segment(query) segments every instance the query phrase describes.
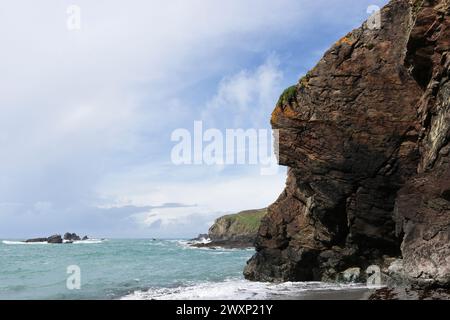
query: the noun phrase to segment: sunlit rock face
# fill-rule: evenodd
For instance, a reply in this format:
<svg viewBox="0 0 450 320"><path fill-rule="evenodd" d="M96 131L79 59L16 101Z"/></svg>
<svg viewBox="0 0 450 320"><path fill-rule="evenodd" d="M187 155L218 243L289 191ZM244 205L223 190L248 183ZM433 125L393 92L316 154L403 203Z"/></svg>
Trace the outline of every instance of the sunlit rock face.
<svg viewBox="0 0 450 320"><path fill-rule="evenodd" d="M280 132L279 163L289 167L286 187L276 202L270 206L259 230L256 243L257 252L249 262L244 272L247 279L268 281L289 280L332 280L341 272L350 267L365 268L373 264L383 265L392 257L403 258L402 276L409 281L424 283L445 284L450 282L450 144L450 85L449 76L450 54L450 2L445 0L427 1L393 0L381 12L381 22L379 26L367 23L336 42L320 61L297 85L286 90L281 97L272 115L272 126Z"/></svg>

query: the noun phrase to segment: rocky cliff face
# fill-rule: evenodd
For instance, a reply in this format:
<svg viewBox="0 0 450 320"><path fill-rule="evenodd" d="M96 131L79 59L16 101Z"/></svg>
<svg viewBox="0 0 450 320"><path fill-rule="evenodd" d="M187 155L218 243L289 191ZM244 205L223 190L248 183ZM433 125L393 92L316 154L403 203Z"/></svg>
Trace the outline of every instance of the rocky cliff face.
<svg viewBox="0 0 450 320"><path fill-rule="evenodd" d="M337 273L353 266L366 267L372 264L382 265L392 257L402 258L401 276L413 282L440 284L450 284L450 144L450 84L449 77L450 55L450 0L393 0L381 11L381 28L371 30L366 23L340 40L327 51L321 61L295 86L285 91L272 114L272 126L280 131L279 162L289 167L286 187L276 202L271 206L259 229L256 245L257 254L249 261L244 273L247 278L255 280L323 280L334 279Z"/></svg>
<svg viewBox="0 0 450 320"><path fill-rule="evenodd" d="M195 247L208 248L214 248L218 247L229 248L246 248L253 247L262 219L267 213L267 208L254 210L248 210L233 214L223 216L216 219L213 225L209 229L208 234L200 234L196 239L192 239L191 245ZM211 242L204 242L205 238L209 238Z"/></svg>
<svg viewBox="0 0 450 320"><path fill-rule="evenodd" d="M236 214L228 215L218 218L210 228L207 236L214 242L222 241L233 242L246 242L253 246L262 218L267 214L267 209L260 209L258 210L249 210L240 212Z"/></svg>

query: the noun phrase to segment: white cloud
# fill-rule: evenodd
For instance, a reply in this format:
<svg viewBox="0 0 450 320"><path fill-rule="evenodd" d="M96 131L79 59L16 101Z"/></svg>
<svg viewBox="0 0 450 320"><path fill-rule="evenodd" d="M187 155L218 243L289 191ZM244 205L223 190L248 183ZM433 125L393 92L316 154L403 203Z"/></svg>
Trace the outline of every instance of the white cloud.
<svg viewBox="0 0 450 320"><path fill-rule="evenodd" d="M136 215L136 221L145 226L150 226L156 222L160 221L160 226L164 228L178 226L197 221L210 221L223 214L237 212L242 210L266 207L276 199L283 189L285 180L285 170L280 170L279 175L263 176L257 174L257 170L245 170L237 176L213 175L207 167L200 167L198 172L200 176L208 178L204 180L186 181L168 181L145 179L140 179L138 175L124 173L124 175L112 176L106 180L101 188L104 193L102 198L115 199L118 206L131 205L141 207L151 204L161 204L173 201L179 203L192 204L188 207L172 208L163 207ZM174 169L181 177L184 170L189 170L194 167L183 167Z"/></svg>
<svg viewBox="0 0 450 320"><path fill-rule="evenodd" d="M0 15L0 37L2 41L0 64L0 218L1 233L22 234L35 229L37 220L49 231L64 226L91 224L93 229L114 234L133 234L135 225L127 220L109 221L106 212L98 213L95 206L100 202L144 205L167 202L199 203L199 208L174 209L163 208L158 212L162 220L173 216L192 217L187 212L198 214L208 222L208 212L234 211L268 205L278 194L284 182L283 176L261 177L258 170L244 170L230 174L228 168L186 168L178 171L166 163L170 155L170 132L179 127L189 127L202 116L211 121L208 126L268 127L269 114L287 80L285 71L276 56L286 49L298 50L300 36L306 35L322 19L341 25L350 20L352 25L366 15L364 3L356 5L350 1L246 0L175 0L171 1L141 0L126 2L122 0L76 0L81 9L81 30L71 32L66 29L66 9L73 2L18 0L4 1ZM315 38L321 40L320 34L313 34Z"/></svg>
<svg viewBox="0 0 450 320"><path fill-rule="evenodd" d="M280 62L276 56L272 54L263 64L251 71L247 70L242 70L233 76L225 77L220 83L216 95L208 102L202 117L209 124L214 124L221 119L220 115L226 114L231 115L233 120L227 124L237 128L249 123L249 118L252 125L257 128L266 128L268 125L268 118L282 89L283 81L283 73L279 67Z"/></svg>

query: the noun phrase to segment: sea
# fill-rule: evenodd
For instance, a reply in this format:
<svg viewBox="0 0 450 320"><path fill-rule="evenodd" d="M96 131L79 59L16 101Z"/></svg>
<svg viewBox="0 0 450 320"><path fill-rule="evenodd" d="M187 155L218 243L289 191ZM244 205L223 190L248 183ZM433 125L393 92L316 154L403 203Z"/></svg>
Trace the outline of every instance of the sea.
<svg viewBox="0 0 450 320"><path fill-rule="evenodd" d="M242 273L247 261L254 253L254 249L197 248L190 246L188 240L120 239L91 239L68 244L27 243L17 240L0 240L0 299L54 299L58 300L75 299L123 299L142 300L153 299L174 300L181 299L206 300L239 299L247 300L258 299L359 299L366 297L370 290L365 284L340 284L317 282L297 282L275 283L253 282L245 280Z"/></svg>

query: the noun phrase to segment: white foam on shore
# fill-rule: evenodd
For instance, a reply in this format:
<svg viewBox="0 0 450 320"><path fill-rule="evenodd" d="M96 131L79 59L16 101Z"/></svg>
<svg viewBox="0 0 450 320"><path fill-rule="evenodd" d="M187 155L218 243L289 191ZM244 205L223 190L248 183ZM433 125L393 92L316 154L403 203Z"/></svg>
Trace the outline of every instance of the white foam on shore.
<svg viewBox="0 0 450 320"><path fill-rule="evenodd" d="M363 284L334 284L318 282L288 282L279 284L258 282L254 282L238 279L236 280L227 280L223 282L206 282L190 286L171 288L154 288L147 291L137 291L122 298L122 300L224 300L230 299L249 300L279 299L297 297L302 295L307 291L324 291L322 290L333 291L363 289L369 288Z"/></svg>

